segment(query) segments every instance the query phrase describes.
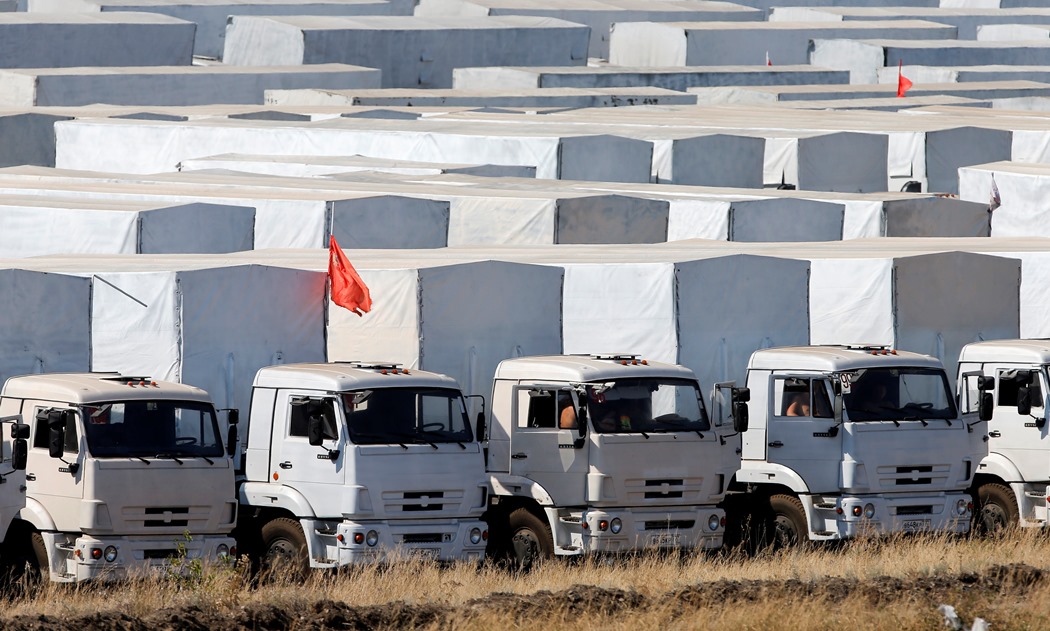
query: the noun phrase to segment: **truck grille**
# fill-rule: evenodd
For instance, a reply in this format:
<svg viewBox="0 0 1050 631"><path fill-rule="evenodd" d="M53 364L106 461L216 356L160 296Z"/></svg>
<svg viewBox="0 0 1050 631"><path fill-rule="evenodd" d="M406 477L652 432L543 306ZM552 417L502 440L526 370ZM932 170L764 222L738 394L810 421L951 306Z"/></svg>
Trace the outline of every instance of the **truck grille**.
<svg viewBox="0 0 1050 631"><path fill-rule="evenodd" d="M908 465L882 466L877 468L880 485L884 487L891 486L899 487L904 486L925 486L937 484L941 485L947 483L951 469L951 465L945 464L936 465Z"/></svg>
<svg viewBox="0 0 1050 631"><path fill-rule="evenodd" d="M683 480L679 479L652 479L645 481L646 490L644 494L645 499L659 499L682 498L683 494L682 488L683 484Z"/></svg>
<svg viewBox="0 0 1050 631"><path fill-rule="evenodd" d="M189 507L148 507L144 509L144 513L147 517L144 521L144 527L184 527L188 525L188 521L187 517L189 512ZM152 519L148 516L155 516L160 518ZM181 516L181 518L176 518L176 516Z"/></svg>

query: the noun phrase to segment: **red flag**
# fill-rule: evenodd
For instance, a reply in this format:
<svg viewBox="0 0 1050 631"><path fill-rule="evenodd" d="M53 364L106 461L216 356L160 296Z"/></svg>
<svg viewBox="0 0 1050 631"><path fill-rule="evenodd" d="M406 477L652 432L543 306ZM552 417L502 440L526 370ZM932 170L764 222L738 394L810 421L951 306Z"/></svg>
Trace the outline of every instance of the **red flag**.
<svg viewBox="0 0 1050 631"><path fill-rule="evenodd" d="M766 51L765 56L766 65L768 66L772 66L773 65L768 51Z"/></svg>
<svg viewBox="0 0 1050 631"><path fill-rule="evenodd" d="M902 60L899 60L898 79L897 98L904 97L906 92L911 88L913 84L911 80L903 76L902 71Z"/></svg>
<svg viewBox="0 0 1050 631"><path fill-rule="evenodd" d="M329 257L330 297L332 302L362 316L364 312L369 312L372 304L369 290L337 243L335 237L330 236Z"/></svg>

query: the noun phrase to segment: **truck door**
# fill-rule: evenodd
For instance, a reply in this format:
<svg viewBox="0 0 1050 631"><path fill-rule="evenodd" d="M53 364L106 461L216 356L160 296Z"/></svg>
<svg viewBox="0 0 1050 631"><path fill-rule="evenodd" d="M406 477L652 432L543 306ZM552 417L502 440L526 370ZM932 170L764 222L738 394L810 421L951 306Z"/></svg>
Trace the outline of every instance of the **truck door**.
<svg viewBox="0 0 1050 631"><path fill-rule="evenodd" d="M341 409L336 398L306 391L279 390L275 407L275 421L271 439L270 479L296 489L307 498L316 511L328 506L338 514L341 494L333 491L331 487L342 485L345 475L343 464L345 456L346 429ZM323 441L321 446L310 445L307 430L310 413L322 414Z"/></svg>
<svg viewBox="0 0 1050 631"><path fill-rule="evenodd" d="M31 426L31 438L26 470L27 494L42 504L55 522L59 530L76 531L80 529L80 501L83 497L83 449L78 412L69 415L65 429L64 452L61 458L51 458L49 454L49 428L45 413L38 418L38 414L47 410L73 410L67 406L36 402L26 402L21 413Z"/></svg>
<svg viewBox="0 0 1050 631"><path fill-rule="evenodd" d="M540 484L552 497L557 506L578 506L584 504L589 447L587 440L581 440L581 428L561 428L563 408L571 397L567 384L563 390L557 386L523 385L515 389L515 414L511 442L511 474L526 477Z"/></svg>
<svg viewBox="0 0 1050 631"><path fill-rule="evenodd" d="M1046 391L1045 376L1039 368L1001 365L994 367L992 373L996 378L993 419L989 423L989 450L994 453L1003 453L1016 465L1026 480L1038 481L1050 478L1050 460L1046 455L1050 447L1049 427L1046 422L1045 395ZM1020 415L1017 410L1017 392L1024 387L1028 387L1031 410L1030 415Z"/></svg>
<svg viewBox="0 0 1050 631"><path fill-rule="evenodd" d="M831 400L830 383L825 379L808 375L775 375L771 382L769 425L767 435L767 462L780 464L791 469L801 476L810 490L816 492L835 490L839 488L840 463L842 459L842 434L835 421Z"/></svg>

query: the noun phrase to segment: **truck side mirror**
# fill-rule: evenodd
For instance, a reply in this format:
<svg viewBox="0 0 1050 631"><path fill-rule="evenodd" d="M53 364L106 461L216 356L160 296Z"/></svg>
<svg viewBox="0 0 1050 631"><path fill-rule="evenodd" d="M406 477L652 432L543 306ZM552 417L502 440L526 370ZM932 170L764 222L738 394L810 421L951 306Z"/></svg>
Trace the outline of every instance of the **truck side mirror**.
<svg viewBox="0 0 1050 631"><path fill-rule="evenodd" d="M321 446L323 442L323 418L320 413L314 413L312 409L308 417L308 422L307 431L308 441L311 446Z"/></svg>
<svg viewBox="0 0 1050 631"><path fill-rule="evenodd" d="M228 428L226 447L227 454L228 454L232 457L236 455L238 433L236 424L231 424Z"/></svg>
<svg viewBox="0 0 1050 631"><path fill-rule="evenodd" d="M64 452L65 436L67 421L67 413L60 410L52 410L47 413L47 423L49 431L49 454L51 458L61 458Z"/></svg>
<svg viewBox="0 0 1050 631"><path fill-rule="evenodd" d="M749 419L748 412L748 407L746 403L741 401L735 401L732 406L733 422L733 428L735 432L741 433L747 431Z"/></svg>
<svg viewBox="0 0 1050 631"><path fill-rule="evenodd" d="M235 425L239 424L239 409L229 409L228 412L228 425Z"/></svg>
<svg viewBox="0 0 1050 631"><path fill-rule="evenodd" d="M27 466L28 444L25 438L19 438L14 440L12 451L12 466L14 470L25 470Z"/></svg>
<svg viewBox="0 0 1050 631"><path fill-rule="evenodd" d="M979 376L977 379L977 389L980 391L989 391L994 390L994 378L989 376Z"/></svg>
<svg viewBox="0 0 1050 631"><path fill-rule="evenodd" d="M991 392L981 392L979 402L978 409L979 419L982 421L991 421L993 414L993 396Z"/></svg>
<svg viewBox="0 0 1050 631"><path fill-rule="evenodd" d="M12 425L11 432L12 439L28 439L30 435L30 425L23 423L16 423Z"/></svg>
<svg viewBox="0 0 1050 631"><path fill-rule="evenodd" d="M487 431L485 415L483 411L479 411L476 418L475 431L476 438L479 442L486 440L486 431Z"/></svg>
<svg viewBox="0 0 1050 631"><path fill-rule="evenodd" d="M1017 398L1017 411L1019 415L1025 416L1029 416L1031 412L1030 388L1027 386L1018 387Z"/></svg>

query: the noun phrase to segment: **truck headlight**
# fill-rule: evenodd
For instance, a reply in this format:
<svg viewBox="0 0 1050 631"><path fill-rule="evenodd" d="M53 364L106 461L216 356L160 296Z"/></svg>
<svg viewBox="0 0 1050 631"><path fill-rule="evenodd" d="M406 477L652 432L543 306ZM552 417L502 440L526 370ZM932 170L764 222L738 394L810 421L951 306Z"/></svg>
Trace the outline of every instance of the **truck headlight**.
<svg viewBox="0 0 1050 631"><path fill-rule="evenodd" d="M370 530L366 533L365 542L369 547L373 547L377 545L379 536L377 531L373 530Z"/></svg>
<svg viewBox="0 0 1050 631"><path fill-rule="evenodd" d="M229 555L229 547L225 544L219 544L217 547L216 552L219 559L226 559Z"/></svg>
<svg viewBox="0 0 1050 631"><path fill-rule="evenodd" d="M872 519L875 514L875 506L871 503L869 503L864 506L864 517L868 519Z"/></svg>
<svg viewBox="0 0 1050 631"><path fill-rule="evenodd" d="M620 518L613 518L610 523L610 531L614 534L618 534L622 529L622 522Z"/></svg>
<svg viewBox="0 0 1050 631"><path fill-rule="evenodd" d="M111 545L106 547L104 551L104 555L105 561L111 563L115 561L118 555L118 551L116 547Z"/></svg>
<svg viewBox="0 0 1050 631"><path fill-rule="evenodd" d="M479 544L482 539L482 534L481 529L474 527L470 532L469 538L471 543L475 545Z"/></svg>
<svg viewBox="0 0 1050 631"><path fill-rule="evenodd" d="M969 508L968 501L964 499L957 500L956 511L959 516L963 516L968 512Z"/></svg>
<svg viewBox="0 0 1050 631"><path fill-rule="evenodd" d="M719 515L713 514L709 516L708 522L708 526L709 530L713 531L717 531L720 525L721 521Z"/></svg>

